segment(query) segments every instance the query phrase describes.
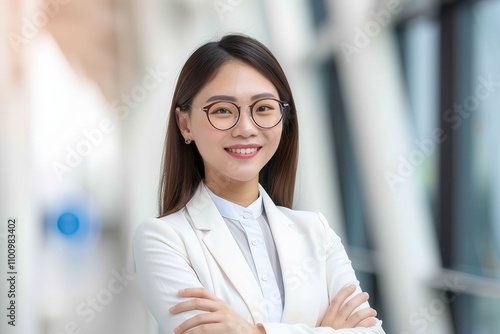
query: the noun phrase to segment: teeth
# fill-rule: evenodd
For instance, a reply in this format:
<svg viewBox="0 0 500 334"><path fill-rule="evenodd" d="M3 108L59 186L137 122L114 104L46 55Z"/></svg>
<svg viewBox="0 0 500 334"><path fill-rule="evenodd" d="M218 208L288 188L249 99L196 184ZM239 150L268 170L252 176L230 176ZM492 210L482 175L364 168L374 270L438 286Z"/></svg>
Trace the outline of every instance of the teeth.
<svg viewBox="0 0 500 334"><path fill-rule="evenodd" d="M257 151L257 148L250 148L242 149L238 148L234 149L232 148L227 149L231 152L239 154L249 154L253 153Z"/></svg>

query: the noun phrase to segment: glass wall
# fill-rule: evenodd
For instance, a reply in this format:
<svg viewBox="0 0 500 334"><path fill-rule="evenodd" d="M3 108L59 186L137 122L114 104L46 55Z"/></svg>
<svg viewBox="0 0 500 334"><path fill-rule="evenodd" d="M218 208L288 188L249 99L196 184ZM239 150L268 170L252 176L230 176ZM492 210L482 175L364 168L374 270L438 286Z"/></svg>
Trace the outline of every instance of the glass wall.
<svg viewBox="0 0 500 334"><path fill-rule="evenodd" d="M491 333L499 330L498 314L500 305L498 281L499 270L498 210L500 203L498 196L498 151L500 146L498 114L500 78L500 70L497 62L500 43L494 36L500 32L498 21L500 1L478 1L473 3L457 1L402 21L397 27L414 127L417 141L425 137L425 133L438 129L443 132L442 141L436 145L420 168L420 175L428 190L429 202L433 209L436 228L439 238L444 272L434 280L433 284L447 293L455 292L449 298L456 333Z"/></svg>
<svg viewBox="0 0 500 334"><path fill-rule="evenodd" d="M500 207L499 163L500 159L500 115L498 107L500 103L500 66L498 62L500 54L500 42L497 37L500 32L499 16L500 12L500 1L482 1L470 4L461 4L456 7L457 45L456 91L457 99L452 120L456 135L455 156L456 170L455 179L457 191L454 197L453 214L456 223L451 234L453 249L449 268L482 278L476 287L467 287L463 298L459 298L455 308L457 333L485 333L496 332L500 327L500 289L488 289L488 282L497 282L500 278L500 259L499 238L500 218L498 214Z"/></svg>

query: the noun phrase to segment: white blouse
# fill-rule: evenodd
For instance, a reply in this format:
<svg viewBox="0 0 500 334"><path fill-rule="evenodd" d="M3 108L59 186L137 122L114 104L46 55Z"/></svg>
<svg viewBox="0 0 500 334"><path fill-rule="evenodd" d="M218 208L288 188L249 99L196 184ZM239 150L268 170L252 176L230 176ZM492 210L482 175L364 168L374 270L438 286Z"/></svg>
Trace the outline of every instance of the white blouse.
<svg viewBox="0 0 500 334"><path fill-rule="evenodd" d="M284 302L284 295L283 280L276 247L268 224L267 218L263 209L262 197L260 194L258 199L251 204L246 208L215 195L207 186L206 188L208 193L222 216L241 251L248 265L252 271L262 291L269 316L269 321L279 323L281 320Z"/></svg>

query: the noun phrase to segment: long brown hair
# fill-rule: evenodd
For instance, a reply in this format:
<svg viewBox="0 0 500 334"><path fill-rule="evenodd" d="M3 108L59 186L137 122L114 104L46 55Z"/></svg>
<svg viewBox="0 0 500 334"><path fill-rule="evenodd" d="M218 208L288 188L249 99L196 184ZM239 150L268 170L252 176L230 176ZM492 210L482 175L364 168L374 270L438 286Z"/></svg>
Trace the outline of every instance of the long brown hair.
<svg viewBox="0 0 500 334"><path fill-rule="evenodd" d="M204 166L203 161L195 145L186 145L177 124L176 108L189 113L191 109L190 104L197 93L214 77L221 66L230 61L240 61L253 67L269 80L276 87L280 99L289 103L290 107L283 113L283 127L280 143L274 155L259 173L259 182L270 196L275 204L291 208L293 200L298 154L298 125L294 100L286 77L280 65L268 48L258 41L247 36L236 34L231 34L223 37L220 41L207 43L198 48L189 58L186 62L180 73L174 93L171 106L163 154L163 161L159 193L159 217L178 211L191 199L199 184L204 177Z"/></svg>

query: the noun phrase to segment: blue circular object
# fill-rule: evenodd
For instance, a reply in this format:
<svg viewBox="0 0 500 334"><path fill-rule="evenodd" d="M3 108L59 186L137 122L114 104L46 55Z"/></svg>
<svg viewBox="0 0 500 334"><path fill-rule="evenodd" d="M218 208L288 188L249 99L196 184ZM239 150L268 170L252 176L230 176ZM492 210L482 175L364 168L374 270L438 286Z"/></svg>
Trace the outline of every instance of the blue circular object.
<svg viewBox="0 0 500 334"><path fill-rule="evenodd" d="M69 212L65 212L58 218L57 223L58 228L61 233L67 235L71 235L75 233L79 228L79 221L78 217L74 214Z"/></svg>

